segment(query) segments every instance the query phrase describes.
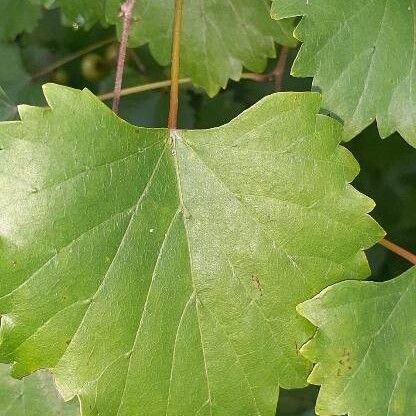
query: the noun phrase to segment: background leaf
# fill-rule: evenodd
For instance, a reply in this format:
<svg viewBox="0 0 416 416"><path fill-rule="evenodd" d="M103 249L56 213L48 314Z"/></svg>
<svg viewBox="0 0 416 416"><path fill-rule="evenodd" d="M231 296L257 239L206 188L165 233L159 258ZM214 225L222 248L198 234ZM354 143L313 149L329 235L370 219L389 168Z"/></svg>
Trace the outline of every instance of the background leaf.
<svg viewBox="0 0 416 416"><path fill-rule="evenodd" d="M7 95L1 87L0 88L0 121L4 121L13 119L16 116L17 112L17 108L11 101Z"/></svg>
<svg viewBox="0 0 416 416"><path fill-rule="evenodd" d="M62 12L67 22L75 27L81 27L86 30L89 30L95 23L100 22L105 25L106 24L105 13L105 0L58 0L59 5L62 9Z"/></svg>
<svg viewBox="0 0 416 416"><path fill-rule="evenodd" d="M302 304L298 308L301 314L320 328L314 338L302 348L302 353L317 364L309 378L310 383L321 385L317 406L317 413L323 416L338 415L363 416L405 416L413 413L415 408L414 395L416 388L416 328L414 299L415 295L416 268L412 268L401 276L388 282L379 283L369 282L342 282L327 289L313 299Z"/></svg>
<svg viewBox="0 0 416 416"><path fill-rule="evenodd" d="M334 0L330 2L323 0L306 1L302 0L274 0L272 14L277 19L303 15L304 17L295 32L295 37L304 42L292 70L294 76L314 76L314 88L323 92L323 107L342 119L345 124L344 138L348 140L355 136L376 119L381 136L385 137L397 130L411 145L416 146L416 94L413 87L416 81L415 63L416 57L416 48L414 40L414 27L416 23L416 0L404 0L399 3L394 1L384 0L363 1L359 0Z"/></svg>
<svg viewBox="0 0 416 416"><path fill-rule="evenodd" d="M32 1L30 0L2 0L0 3L0 40L12 40L20 33L25 31L30 32L35 28L41 16L41 8Z"/></svg>
<svg viewBox="0 0 416 416"><path fill-rule="evenodd" d="M78 401L74 400L69 403L65 403L59 395L56 389L51 375L46 371L40 371L21 380L14 379L9 375L10 367L6 365L0 365L0 414L3 416L80 416Z"/></svg>
<svg viewBox="0 0 416 416"><path fill-rule="evenodd" d="M30 78L23 66L19 48L14 44L0 43L0 62L7 62L7 65L0 65L0 85L4 88L4 92L12 102L18 102L21 92L26 88L30 81Z"/></svg>
<svg viewBox="0 0 416 416"><path fill-rule="evenodd" d="M262 72L266 67L267 59L275 56L275 42L294 47L297 42L292 36L293 24L291 20L275 22L269 17L270 0L230 0L224 1L198 0L185 0L183 7L184 13L182 29L181 60L181 75L191 77L194 84L204 88L210 96L215 95L221 87L225 88L229 78L236 80L240 78L243 67L255 72ZM158 62L163 65L168 65L170 61L172 23L174 6L174 0L165 0L156 2L147 0L138 0L135 9L135 23L131 28L130 43L133 46L149 43L150 50ZM108 17L112 23L120 23L118 18L119 0L110 0L107 4Z"/></svg>
<svg viewBox="0 0 416 416"><path fill-rule="evenodd" d="M88 92L50 85L44 90L51 109L20 107L22 122L0 124L0 161L6 173L0 174L4 192L0 195L2 251L0 263L1 361L13 363L13 375L22 376L41 367L52 368L66 399L79 393L84 415L136 415L139 407L144 415L181 414L274 415L278 387L303 387L311 366L297 351L313 334L314 328L296 314L295 305L337 281L368 276L368 266L362 248L374 244L383 234L378 225L367 215L374 203L348 185L359 169L351 154L339 145L341 129L335 120L317 114L321 102L318 94L281 94L269 96L225 126L216 129L196 131L179 130L173 138L176 146L172 150L167 130L136 128L122 121Z"/></svg>

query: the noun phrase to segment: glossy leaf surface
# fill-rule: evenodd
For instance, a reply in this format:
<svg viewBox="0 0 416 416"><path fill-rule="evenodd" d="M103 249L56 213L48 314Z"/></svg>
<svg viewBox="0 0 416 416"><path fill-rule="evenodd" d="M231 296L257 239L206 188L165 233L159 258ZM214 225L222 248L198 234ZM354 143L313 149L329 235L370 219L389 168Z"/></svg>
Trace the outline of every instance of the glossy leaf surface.
<svg viewBox="0 0 416 416"><path fill-rule="evenodd" d="M367 214L374 204L348 184L358 173L358 165L346 149L339 146L341 127L335 120L317 114L321 96L311 93L288 93L269 96L225 126L209 130L193 131L137 128L122 121L90 93L48 84L44 91L51 109L20 106L21 122L0 124L1 206L0 312L2 316L0 360L14 363L13 374L20 376L41 368L52 368L64 397L81 396L83 416L188 415L274 415L278 389L304 386L311 366L299 353L299 347L315 333L313 327L296 313L295 306L335 282L349 278L362 279L370 272L362 249L375 243L384 233Z"/></svg>

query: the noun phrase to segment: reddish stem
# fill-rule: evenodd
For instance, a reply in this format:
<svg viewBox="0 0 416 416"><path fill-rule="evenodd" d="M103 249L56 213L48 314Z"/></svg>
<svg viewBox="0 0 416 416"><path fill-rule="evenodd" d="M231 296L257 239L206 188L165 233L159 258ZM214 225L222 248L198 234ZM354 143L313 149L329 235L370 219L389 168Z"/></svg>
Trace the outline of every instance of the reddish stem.
<svg viewBox="0 0 416 416"><path fill-rule="evenodd" d="M277 64L275 68L272 73L274 79L275 91L281 91L283 86L283 79L287 62L289 49L286 47L281 47L281 48Z"/></svg>
<svg viewBox="0 0 416 416"><path fill-rule="evenodd" d="M391 251L405 259L411 263L416 265L416 255L393 243L385 239L383 239L378 243L387 249Z"/></svg>
<svg viewBox="0 0 416 416"><path fill-rule="evenodd" d="M280 52L278 60L275 67L271 72L264 74L243 74L245 79L250 79L259 82L274 82L275 90L277 92L282 90L283 79L286 66L287 62L289 49L282 46Z"/></svg>
<svg viewBox="0 0 416 416"><path fill-rule="evenodd" d="M120 100L123 76L125 64L126 56L127 45L128 43L129 31L135 3L135 0L127 0L121 5L119 17L123 19L123 26L117 61L117 66L115 82L113 103L112 108L115 113L118 113Z"/></svg>

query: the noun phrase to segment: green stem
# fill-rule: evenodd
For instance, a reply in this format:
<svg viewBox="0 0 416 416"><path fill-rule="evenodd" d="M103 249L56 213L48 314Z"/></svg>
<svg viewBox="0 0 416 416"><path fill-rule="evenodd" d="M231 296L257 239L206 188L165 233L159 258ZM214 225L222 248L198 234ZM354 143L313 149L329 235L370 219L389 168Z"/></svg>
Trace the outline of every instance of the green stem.
<svg viewBox="0 0 416 416"><path fill-rule="evenodd" d="M166 80L140 85L120 90L120 96L126 96L147 91L168 87L171 85L171 80ZM97 96L103 101L112 99L114 96L114 92L110 92ZM178 82L180 84L184 84L191 83L191 78L185 78L183 79L179 79Z"/></svg>
<svg viewBox="0 0 416 416"><path fill-rule="evenodd" d="M162 80L164 81L159 81L127 88L121 90L120 96L126 96L147 91L154 90L167 87L170 87L172 83L171 80ZM262 74L248 73L244 73L241 75L241 79L252 80L258 82L263 82L265 81ZM114 92L110 92L99 95L98 98L104 101L112 99L114 96ZM189 84L192 82L190 78L182 78L178 80L178 85Z"/></svg>

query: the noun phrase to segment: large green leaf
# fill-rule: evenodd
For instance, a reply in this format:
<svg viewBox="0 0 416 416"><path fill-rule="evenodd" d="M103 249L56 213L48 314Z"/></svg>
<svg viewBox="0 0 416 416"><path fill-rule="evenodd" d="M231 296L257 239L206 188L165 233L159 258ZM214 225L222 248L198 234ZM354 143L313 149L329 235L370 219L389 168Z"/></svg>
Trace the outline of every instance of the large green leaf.
<svg viewBox="0 0 416 416"><path fill-rule="evenodd" d="M221 87L225 87L229 78L236 80L240 78L243 66L258 73L264 70L268 59L275 56L275 42L290 46L296 46L296 41L292 36L293 25L291 21L276 22L271 19L269 11L270 0L228 0L224 1L208 0L184 0L183 8L184 12L181 39L181 68L184 76L190 76L195 84L204 88L213 97ZM130 41L132 46L148 43L153 54L160 64L169 65L172 40L171 36L174 6L174 0L155 1L151 0L138 0L135 9L135 22L132 27ZM110 0L107 4L108 17L113 23L118 22L119 0Z"/></svg>
<svg viewBox="0 0 416 416"><path fill-rule="evenodd" d="M295 36L304 42L292 70L295 76L315 76L313 85L323 93L323 107L337 114L345 122L345 138L350 139L377 119L381 136L385 137L398 130L411 145L416 146L416 92L413 86L416 82L416 47L414 38L416 22L416 0L393 1L389 0L333 0L329 2L325 0L274 0L272 15L278 19L301 15L305 15L295 32Z"/></svg>
<svg viewBox="0 0 416 416"><path fill-rule="evenodd" d="M40 371L22 380L18 380L14 379L9 375L10 367L6 365L0 365L0 415L5 416L79 416L79 406L75 399L69 403L65 403L59 395L56 389L51 376L47 371Z"/></svg>
<svg viewBox="0 0 416 416"><path fill-rule="evenodd" d="M316 337L302 348L303 354L317 364L309 378L310 383L322 385L317 404L318 415L329 416L337 415L364 416L406 416L415 414L416 408L415 396L416 386L416 339L415 296L416 268L412 268L397 279L382 283L349 281L340 283L329 288L313 299L302 304L297 309L319 328Z"/></svg>
<svg viewBox="0 0 416 416"><path fill-rule="evenodd" d="M318 114L320 95L312 93L286 93L269 96L225 126L209 130L169 132L165 129L137 128L119 119L90 93L48 84L44 89L50 108L20 107L22 122L0 124L0 181L2 189L0 196L0 312L2 316L0 360L13 363L14 375L21 376L39 368L52 368L64 397L81 396L83 415L117 416L160 415L274 415L278 385L288 388L304 386L311 366L299 353L299 347L313 335L314 327L296 313L296 305L333 283L348 278L362 278L370 272L362 249L376 242L383 232L367 214L374 203L347 184L356 176L359 167L348 150L339 146L341 127L335 120Z"/></svg>

